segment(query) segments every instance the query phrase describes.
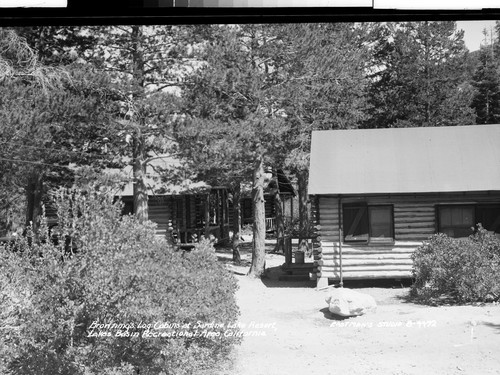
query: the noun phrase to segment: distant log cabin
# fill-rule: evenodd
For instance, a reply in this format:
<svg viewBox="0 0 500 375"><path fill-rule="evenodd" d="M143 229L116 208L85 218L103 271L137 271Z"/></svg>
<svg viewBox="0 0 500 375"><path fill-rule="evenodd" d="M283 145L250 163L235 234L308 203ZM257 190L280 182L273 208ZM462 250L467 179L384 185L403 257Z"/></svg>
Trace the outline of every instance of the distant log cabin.
<svg viewBox="0 0 500 375"><path fill-rule="evenodd" d="M157 194L149 196L148 202L149 210L149 220L157 224L156 231L157 236L169 238L177 245L181 247L192 247L202 236L211 237L218 243L226 243L229 239L229 230L227 192L225 188L217 187L201 192L191 192L187 191L173 194ZM124 214L133 214L133 196L120 196L124 204Z"/></svg>
<svg viewBox="0 0 500 375"><path fill-rule="evenodd" d="M294 210L298 209L298 202L296 202L296 192L291 181L282 169L273 170L269 168L265 171L274 175L267 183L264 188L265 211L266 225L266 231L273 232L276 230L276 218L279 214L276 205L276 194L279 194L281 202L283 219L287 226L290 226L297 215ZM240 200L242 225L251 225L253 222L253 204L251 196L251 185L246 185L243 189L242 196Z"/></svg>
<svg viewBox="0 0 500 375"><path fill-rule="evenodd" d="M309 190L319 228L320 242L314 253L314 273L319 287L350 279L411 278L412 252L434 233L444 233L453 237L469 236L478 222L488 230L500 234L500 125L470 125L472 126L316 131L312 133Z"/></svg>
<svg viewBox="0 0 500 375"><path fill-rule="evenodd" d="M156 232L158 236L169 237L173 236L174 242L181 247L191 247L202 236L210 236L216 239L216 243L227 243L230 239L235 213L232 207L232 195L225 186L211 186L199 181L195 182L187 177L180 179L176 171L180 166L179 160L167 155L161 155L152 159L147 168L145 181L148 191L148 199L149 219L157 224ZM277 210L275 206L275 194L279 194L283 203L284 219L291 224L293 217L295 191L289 179L280 168L275 173L269 168L274 177L269 180L265 188L266 231L274 233ZM117 195L124 204L123 214L134 214L132 168L128 166L121 170L108 170L111 172L124 174L126 183ZM252 200L249 196L251 191L251 186L246 186L240 199L242 223L246 225L253 223L253 209ZM172 174L173 178L169 180L168 176Z"/></svg>
<svg viewBox="0 0 500 375"><path fill-rule="evenodd" d="M160 170L173 170L179 166L179 161L167 155L156 158L147 166L145 182L148 189L148 198L149 220L157 224L156 235L171 239L178 247L190 247L203 236L214 238L219 243L228 242L230 225L229 218L228 193L225 187L210 186L202 182L194 182L187 178L175 183L162 181ZM121 171L129 181L117 195L124 203L123 214L130 214L134 213L133 200L133 192L132 171L130 166Z"/></svg>

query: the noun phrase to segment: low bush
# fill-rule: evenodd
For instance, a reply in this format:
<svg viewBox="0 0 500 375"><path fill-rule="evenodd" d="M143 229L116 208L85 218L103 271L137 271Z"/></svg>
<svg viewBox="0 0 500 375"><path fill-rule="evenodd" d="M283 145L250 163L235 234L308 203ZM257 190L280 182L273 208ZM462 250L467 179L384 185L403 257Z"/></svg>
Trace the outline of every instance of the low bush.
<svg viewBox="0 0 500 375"><path fill-rule="evenodd" d="M164 240L156 237L153 223L140 223L130 216L122 217L120 203L114 203L111 195L91 186L83 190L70 191L60 190L54 196L58 209L59 235L71 239L76 252L68 252L66 241L51 242L46 228L33 241L21 238L15 245L16 251L0 248L0 373L16 375L99 374L119 375L140 374L191 374L214 370L220 362L226 360L233 346L240 341L237 335L225 335L227 325L236 322L239 312L235 300L236 280L217 260L211 244L203 241L191 253L175 252ZM215 323L206 330L206 334L193 335L196 326L208 323ZM149 334L163 332L164 338ZM155 330L155 324L166 328ZM181 337L177 332L189 332Z"/></svg>
<svg viewBox="0 0 500 375"><path fill-rule="evenodd" d="M431 236L429 240L415 251L413 255L413 271L414 283L411 290L413 296L425 302L434 302L445 299L454 301L458 303L491 301L500 299L500 240L493 234L478 226L477 232L467 238L459 239L450 238L444 234L438 234Z"/></svg>

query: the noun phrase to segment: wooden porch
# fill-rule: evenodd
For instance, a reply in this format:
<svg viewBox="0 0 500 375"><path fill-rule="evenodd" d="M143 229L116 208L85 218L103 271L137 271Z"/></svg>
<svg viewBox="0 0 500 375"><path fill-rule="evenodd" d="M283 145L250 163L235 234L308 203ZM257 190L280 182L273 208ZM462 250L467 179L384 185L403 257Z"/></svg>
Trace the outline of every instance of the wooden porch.
<svg viewBox="0 0 500 375"><path fill-rule="evenodd" d="M229 241L229 209L226 189L222 188L213 188L209 193L203 194L173 196L171 203L171 218L168 225L169 234L176 246L186 249L192 248L203 237L209 238L215 243L225 243Z"/></svg>
<svg viewBox="0 0 500 375"><path fill-rule="evenodd" d="M279 277L279 281L306 281L311 280L311 275L313 275L315 270L314 261L306 262L305 259L305 253L297 251L301 240L307 240L311 255L316 245L316 237L300 237L284 236L284 247L285 263L281 266L285 274Z"/></svg>

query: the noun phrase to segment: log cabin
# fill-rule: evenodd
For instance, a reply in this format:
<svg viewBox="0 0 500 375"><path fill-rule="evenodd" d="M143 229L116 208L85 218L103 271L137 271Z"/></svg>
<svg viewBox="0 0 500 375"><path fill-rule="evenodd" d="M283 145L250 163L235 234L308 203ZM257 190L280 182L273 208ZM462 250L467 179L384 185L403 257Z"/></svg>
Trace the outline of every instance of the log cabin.
<svg viewBox="0 0 500 375"><path fill-rule="evenodd" d="M210 186L203 182L194 182L187 177L176 183L162 181L160 169L168 170L180 166L179 161L164 154L152 160L147 166L145 182L148 190L148 213L149 219L157 224L156 232L158 236L168 237L178 246L184 248L192 247L202 235L211 236L219 243L223 243L229 241L229 230L230 226L229 217L228 190L224 187L218 186ZM117 195L124 203L124 214L134 213L133 196L132 168L128 166L122 172L128 181Z"/></svg>
<svg viewBox="0 0 500 375"><path fill-rule="evenodd" d="M281 169L275 169L267 168L266 172L271 175L264 188L266 227L266 232L275 232L276 228L276 218L278 214L276 204L276 194L279 194L281 202L283 219L287 225L291 225L294 219L297 215L294 211L298 209L298 204L296 201L296 192L291 181L285 172ZM251 195L251 185L249 184L244 187L240 201L241 209L242 225L251 225L253 222L253 205Z"/></svg>
<svg viewBox="0 0 500 375"><path fill-rule="evenodd" d="M485 229L500 234L500 125L471 125L469 126L316 131L312 133L308 191L314 208L319 237L314 253L313 275L319 288L345 280L359 279L408 278L412 276L412 252L434 233L444 233L452 237L469 236L479 222Z"/></svg>
<svg viewBox="0 0 500 375"><path fill-rule="evenodd" d="M235 214L230 203L231 195L227 188L223 186L210 186L203 182L193 182L190 178L177 179L177 183L169 183L162 180L160 170L174 170L180 166L179 161L167 155L162 155L155 158L148 164L145 181L148 191L149 219L157 224L157 236L173 236L174 243L183 248L191 247L202 235L213 236L220 243L225 243L229 241ZM276 212L274 196L278 191L283 202L286 218L291 222L293 218L293 199L295 195L295 191L289 179L282 170L276 170L277 178L271 178L265 188L266 231L274 234ZM132 168L128 166L122 172L126 177L127 183L118 195L124 204L124 214L134 213L133 197ZM252 199L244 194L241 200L242 224L251 224L253 220L253 212ZM251 187L245 190L247 195L251 192ZM274 174L269 168L269 174Z"/></svg>

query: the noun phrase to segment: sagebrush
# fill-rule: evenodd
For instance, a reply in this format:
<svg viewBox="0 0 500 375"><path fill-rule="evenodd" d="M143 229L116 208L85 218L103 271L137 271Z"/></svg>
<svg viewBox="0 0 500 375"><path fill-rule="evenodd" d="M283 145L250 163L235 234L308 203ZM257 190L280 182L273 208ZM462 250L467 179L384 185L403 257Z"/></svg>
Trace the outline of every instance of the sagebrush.
<svg viewBox="0 0 500 375"><path fill-rule="evenodd" d="M468 238L451 238L443 234L437 234L430 237L429 241L420 246L413 254L413 271L414 283L412 287L412 295L426 302L435 302L441 299L451 300L460 303L494 301L500 299L500 241L496 235L487 231L479 225L476 232Z"/></svg>
<svg viewBox="0 0 500 375"><path fill-rule="evenodd" d="M58 228L50 231L42 224L42 231L31 238L22 238L9 248L0 249L0 328L5 335L0 336L0 373L16 375L95 374L190 374L214 370L218 364L225 361L234 345L240 341L239 337L223 335L224 327L210 329L221 334L217 337L143 337L144 325L158 323L193 324L200 322L234 323L238 317L239 311L235 301L236 280L218 261L209 242L202 242L190 253L174 251L165 240L157 237L152 222L140 223L130 216L121 216L120 202L113 203L112 195L96 186L88 186L84 189L70 191L61 189L53 196L58 210ZM110 337L90 337L91 327L95 322L102 323L129 324L129 336L115 337L116 330L106 330L113 333Z"/></svg>

